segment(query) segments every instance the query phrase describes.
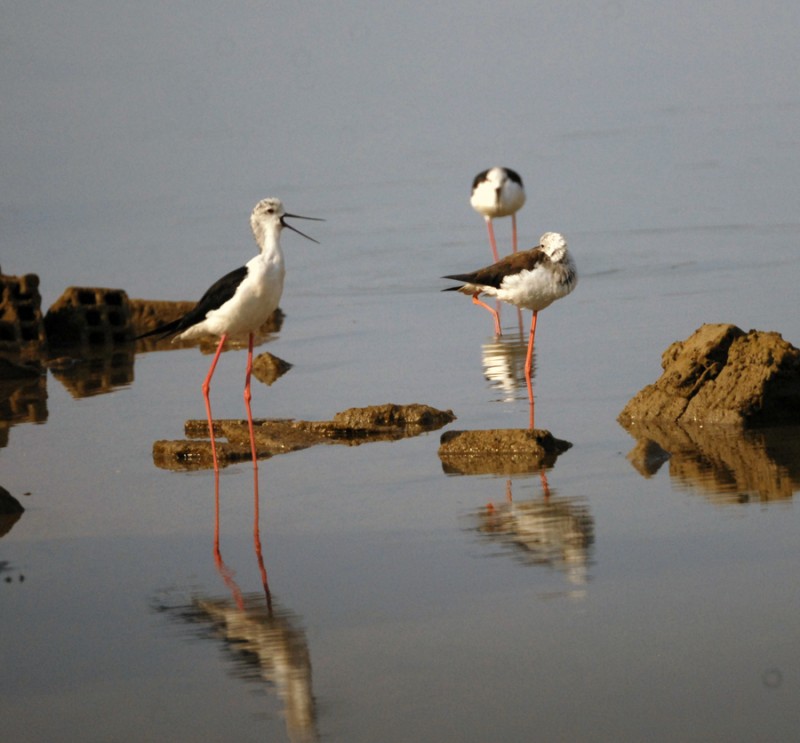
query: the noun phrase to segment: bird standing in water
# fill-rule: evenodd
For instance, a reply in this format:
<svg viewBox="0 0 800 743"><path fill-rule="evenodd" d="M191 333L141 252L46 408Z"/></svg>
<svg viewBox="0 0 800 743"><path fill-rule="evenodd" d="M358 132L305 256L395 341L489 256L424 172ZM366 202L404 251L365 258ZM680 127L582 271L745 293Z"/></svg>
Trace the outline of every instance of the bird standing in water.
<svg viewBox="0 0 800 743"><path fill-rule="evenodd" d="M474 302L497 314L495 310L478 299L481 294L493 297L522 309L532 310L532 317L525 366L526 381L531 409L531 428L533 424L533 397L531 376L534 341L538 312L571 292L577 284L578 278L576 266L568 250L566 239L559 233L547 232L540 238L540 245L530 250L512 254L493 264L470 273L445 276L444 278L463 282L459 285L444 290L458 291L472 297Z"/></svg>
<svg viewBox="0 0 800 743"><path fill-rule="evenodd" d="M212 285L193 308L183 316L141 335L136 339L157 335L163 338L174 335L174 339L191 340L206 336L220 337L213 360L202 386L208 421L215 473L219 470L217 457L210 400L210 383L225 343L230 338L248 336L248 351L244 395L248 419L253 467L257 468L256 450L250 401L251 397L250 381L252 369L254 334L267 320L277 308L282 294L285 272L285 265L279 235L285 226L311 241L318 242L285 222L286 218L321 220L287 213L278 198L266 198L256 204L250 218L252 230L261 252L243 266L225 275Z"/></svg>
<svg viewBox="0 0 800 743"><path fill-rule="evenodd" d="M495 218L512 216L512 252L517 253L517 237L516 212L524 205L526 198L522 179L516 171L503 167L494 167L477 174L473 181L470 203L473 208L484 217L495 262L499 260L492 220Z"/></svg>

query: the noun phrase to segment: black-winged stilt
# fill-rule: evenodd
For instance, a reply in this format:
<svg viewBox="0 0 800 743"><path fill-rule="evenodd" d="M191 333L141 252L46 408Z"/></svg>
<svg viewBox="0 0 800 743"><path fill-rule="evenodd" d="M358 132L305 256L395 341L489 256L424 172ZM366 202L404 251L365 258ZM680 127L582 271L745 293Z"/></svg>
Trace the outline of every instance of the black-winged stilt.
<svg viewBox="0 0 800 743"><path fill-rule="evenodd" d="M499 261L499 255L496 244L492 220L495 218L512 216L512 252L517 253L517 239L516 212L524 205L526 198L521 176L513 169L502 167L494 167L477 174L473 181L470 205L485 218L494 261Z"/></svg>
<svg viewBox="0 0 800 743"><path fill-rule="evenodd" d="M490 307L479 299L479 295L484 294L520 308L533 311L525 367L525 372L529 401L533 407L531 374L535 332L538 312L571 292L576 286L578 279L576 267L567 247L566 239L560 233L546 232L540 239L540 245L530 250L512 254L493 264L470 273L445 276L444 278L464 282L459 286L450 287L443 291L459 291L472 297L473 302L496 314L496 310Z"/></svg>
<svg viewBox="0 0 800 743"><path fill-rule="evenodd" d="M284 259L280 243L280 233L285 226L311 241L318 242L285 222L286 218L321 220L287 213L278 198L266 198L256 204L249 220L260 252L243 266L225 275L212 285L193 308L183 316L143 334L136 339L160 334L162 338L172 335L177 339L188 340L210 335L220 338L213 360L202 386L209 426L214 468L218 473L218 465L209 393L211 380L227 338L248 336L248 351L244 395L248 418L253 466L257 468L256 451L250 402L251 398L250 382L252 367L254 332L264 324L278 306L282 294L285 272Z"/></svg>

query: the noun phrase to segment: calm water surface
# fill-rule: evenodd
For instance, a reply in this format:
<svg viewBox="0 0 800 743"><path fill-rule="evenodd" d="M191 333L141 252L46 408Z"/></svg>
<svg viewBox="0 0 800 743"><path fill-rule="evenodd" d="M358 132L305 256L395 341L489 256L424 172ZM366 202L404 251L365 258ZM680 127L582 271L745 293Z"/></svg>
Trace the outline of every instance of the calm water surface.
<svg viewBox="0 0 800 743"><path fill-rule="evenodd" d="M353 405L421 402L456 412L455 429L525 427L529 411L521 369L528 318L505 309L503 339L493 338L491 318L460 296L441 293L441 275L485 265L491 256L482 221L467 205L473 174L495 163L517 168L526 180L529 200L518 221L530 245L548 228L565 232L582 276L575 293L540 315L536 361L536 424L573 444L547 472L456 474L437 456L440 433L356 447L321 446L260 462L259 541L254 540L253 472L247 464L223 470L217 502L212 473L163 471L152 463L153 441L182 438L184 420L204 416L199 386L211 360L195 349L100 358L88 380L52 372L37 386L3 390L2 484L27 510L0 540L0 712L7 741L260 740L412 741L427 740L783 740L800 730L800 636L798 632L800 433L795 429L702 439L655 462L627 455L637 444L614 420L629 397L659 376L661 351L708 321L776 331L799 346L796 185L800 151L796 3L713 11L684 2L661 10L617 2L579 13L555 4L501 4L491 19L460 3L416 11L355 4L348 13L309 7L108 8L81 1L67 10L35 2L6 13L1 37L5 177L0 185L0 265L7 274L39 273L45 309L70 285L120 287L134 297L191 299L255 251L246 220L255 200L278 194L290 211L326 218L308 230L322 245L283 234L288 269L282 330L262 346L295 366L272 386L253 389L256 416L322 419ZM243 352L229 352L221 360L211 394L218 417L242 417ZM498 238L509 244L509 224L499 222Z"/></svg>

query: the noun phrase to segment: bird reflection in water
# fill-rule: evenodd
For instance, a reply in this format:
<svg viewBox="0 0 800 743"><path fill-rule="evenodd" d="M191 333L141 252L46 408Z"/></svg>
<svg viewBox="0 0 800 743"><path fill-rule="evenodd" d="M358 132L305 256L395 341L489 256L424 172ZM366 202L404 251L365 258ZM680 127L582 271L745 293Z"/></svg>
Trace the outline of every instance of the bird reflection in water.
<svg viewBox="0 0 800 743"><path fill-rule="evenodd" d="M160 608L184 622L209 628L210 632L200 636L221 640L233 663L235 676L245 680L265 683L274 690L282 705L288 739L294 743L305 743L318 740L316 708L312 690L312 669L307 639L300 618L294 613L279 606L271 592L260 539L258 478L254 470L254 549L261 582L261 591L244 593L235 579L235 573L224 561L220 546L220 503L219 472L215 473L215 518L213 551L216 568L230 594L230 598L195 596L188 605Z"/></svg>
<svg viewBox="0 0 800 743"><path fill-rule="evenodd" d="M482 359L484 376L489 383L491 388L500 391L502 402L512 402L527 395L524 370L527 347L527 340L522 333L495 337L482 345ZM531 375L535 375L535 351ZM523 394L518 393L524 390Z"/></svg>
<svg viewBox="0 0 800 743"><path fill-rule="evenodd" d="M477 531L487 541L501 545L506 550L511 550L516 558L525 564L551 567L564 573L574 586L584 586L588 581L588 570L591 560L591 548L594 542L594 522L584 498L557 496L550 488L544 469L539 472L542 485L542 497L528 500L513 500L511 479L506 481L506 497L502 503L490 503L475 514L478 523ZM582 597L583 592L579 591L572 596Z"/></svg>
<svg viewBox="0 0 800 743"><path fill-rule="evenodd" d="M512 335L497 336L482 345L482 363L485 377L491 388L499 391L501 395L500 402L512 402L529 398L529 428L534 429L535 398L532 387L528 390L525 375L525 368L528 340L521 331ZM531 379L536 376L536 353L534 348L531 358Z"/></svg>
<svg viewBox="0 0 800 743"><path fill-rule="evenodd" d="M214 559L218 572L231 593L232 601L217 599L196 599L194 605L214 627L236 658L238 673L245 678L261 679L273 685L283 704L288 737L293 742L317 740L315 704L312 691L310 654L305 634L295 614L275 607L264 562L260 534L260 520L258 478L258 470L254 468L254 525L253 532L254 548L261 581L262 593L244 595L235 579L234 573L223 560L220 545L220 506L219 471L215 472L215 504Z"/></svg>

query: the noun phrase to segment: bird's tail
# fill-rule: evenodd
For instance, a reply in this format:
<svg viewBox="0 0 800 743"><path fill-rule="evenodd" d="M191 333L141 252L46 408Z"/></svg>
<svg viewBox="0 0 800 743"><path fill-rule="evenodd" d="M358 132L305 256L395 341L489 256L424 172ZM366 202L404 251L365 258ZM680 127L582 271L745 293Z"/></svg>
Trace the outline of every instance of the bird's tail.
<svg viewBox="0 0 800 743"><path fill-rule="evenodd" d="M138 340L153 336L159 336L157 340L160 340L178 332L180 324L183 318L179 318L171 322L159 326L135 337L134 340Z"/></svg>

